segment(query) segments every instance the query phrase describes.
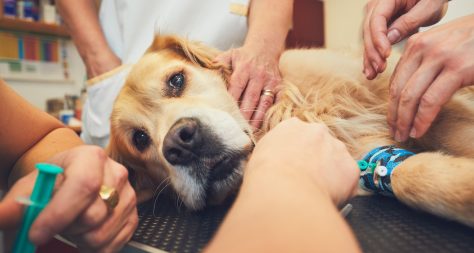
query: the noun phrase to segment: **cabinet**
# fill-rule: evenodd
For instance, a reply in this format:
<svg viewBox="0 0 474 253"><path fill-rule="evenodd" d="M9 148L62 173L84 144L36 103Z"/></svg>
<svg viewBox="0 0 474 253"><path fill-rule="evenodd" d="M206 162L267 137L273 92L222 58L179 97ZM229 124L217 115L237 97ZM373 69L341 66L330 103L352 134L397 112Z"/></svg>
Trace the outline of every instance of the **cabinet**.
<svg viewBox="0 0 474 253"><path fill-rule="evenodd" d="M55 36L60 37L70 37L65 27L61 25L52 24L48 24L43 22L36 22L23 20L15 18L4 17L3 12L4 11L3 4L3 0L0 0L0 29L6 30L17 31L32 33Z"/></svg>

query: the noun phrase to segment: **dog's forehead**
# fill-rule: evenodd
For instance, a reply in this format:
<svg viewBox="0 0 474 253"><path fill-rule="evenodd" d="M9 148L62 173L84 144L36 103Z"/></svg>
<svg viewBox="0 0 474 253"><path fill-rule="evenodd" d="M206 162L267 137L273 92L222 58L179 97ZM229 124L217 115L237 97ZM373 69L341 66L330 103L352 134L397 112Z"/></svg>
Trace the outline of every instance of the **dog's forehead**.
<svg viewBox="0 0 474 253"><path fill-rule="evenodd" d="M158 78L163 75L170 71L170 69L176 66L184 65L184 60L176 54L169 50L160 50L162 51L151 52L144 55L135 65L132 69L130 75L130 82L139 81L145 79L149 79Z"/></svg>

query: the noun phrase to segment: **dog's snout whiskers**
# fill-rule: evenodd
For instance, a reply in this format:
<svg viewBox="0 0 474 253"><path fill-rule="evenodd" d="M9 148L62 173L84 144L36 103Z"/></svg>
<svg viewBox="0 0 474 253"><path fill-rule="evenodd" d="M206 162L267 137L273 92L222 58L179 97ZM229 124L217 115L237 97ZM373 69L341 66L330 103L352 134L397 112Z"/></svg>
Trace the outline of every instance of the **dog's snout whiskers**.
<svg viewBox="0 0 474 253"><path fill-rule="evenodd" d="M159 191L154 200L153 209L153 211L152 212L154 217L157 217L155 213L157 201L160 195L166 187L168 187L171 183L171 177L167 177L157 186L154 192L154 196L159 189L161 185L162 186L166 181L166 183L160 191Z"/></svg>

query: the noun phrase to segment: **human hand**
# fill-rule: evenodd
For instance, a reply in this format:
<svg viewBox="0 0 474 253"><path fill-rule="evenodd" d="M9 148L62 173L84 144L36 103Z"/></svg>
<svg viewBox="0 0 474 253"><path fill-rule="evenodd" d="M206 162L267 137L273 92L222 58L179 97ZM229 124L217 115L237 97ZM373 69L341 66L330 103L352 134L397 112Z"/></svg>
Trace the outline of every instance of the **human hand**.
<svg viewBox="0 0 474 253"><path fill-rule="evenodd" d="M264 45L256 46L247 44L240 48L230 50L223 53L216 58L216 61L228 66L231 66L233 71L229 81L228 91L238 102L242 113L245 119L249 121L251 126L257 129L261 126L266 111L273 105L275 97L277 93L277 87L281 81L281 77L278 65L281 51L268 49ZM273 95L263 95L263 90L268 90L272 91Z"/></svg>
<svg viewBox="0 0 474 253"><path fill-rule="evenodd" d="M474 52L474 15L470 15L446 24L412 36L408 41L404 52L392 76L390 87L390 95L387 119L393 133L397 141L405 141L409 137L418 138L424 135L436 117L443 105L448 102L455 92L462 87L474 84L474 63L472 59Z"/></svg>
<svg viewBox="0 0 474 253"><path fill-rule="evenodd" d="M371 0L366 6L365 19L363 25L364 53L364 73L368 79L372 79L376 77L378 73L382 73L386 67L386 59L390 54L392 44L395 44L410 35L417 32L419 27L431 25L439 21L443 16L447 6L447 0Z"/></svg>
<svg viewBox="0 0 474 253"><path fill-rule="evenodd" d="M59 177L55 192L50 202L40 214L32 225L29 235L32 242L38 245L45 243L56 234L60 233L77 244L82 251L99 252L116 252L131 238L138 222L135 193L128 181L127 169L106 156L102 149L91 146L83 146L58 154L47 162L63 167L65 172L63 177ZM10 227L15 224L19 225L21 218L21 207L16 203L15 197L30 195L37 172L35 172L18 181L7 195L0 206L0 216L4 214L1 210L15 210L16 214L11 211L4 213L15 220L7 224L0 224L0 226ZM99 195L101 185L113 187L119 192L119 203L113 210L109 209Z"/></svg>
<svg viewBox="0 0 474 253"><path fill-rule="evenodd" d="M99 54L94 54L93 56L84 58L86 68L87 76L90 79L105 73L112 70L117 67L121 65L121 61L108 47L103 49L103 51Z"/></svg>
<svg viewBox="0 0 474 253"><path fill-rule="evenodd" d="M268 169L265 174L270 173L279 173L283 172L288 179L291 180L291 175L296 175L296 180L300 180L301 183L308 179L331 198L336 205L340 205L354 195L359 177L359 171L355 160L351 157L344 144L332 136L325 125L313 123L306 123L294 118L293 118L282 122L264 136L257 144L247 167L244 177L251 177L255 171L263 169Z"/></svg>
<svg viewBox="0 0 474 253"><path fill-rule="evenodd" d="M29 196L32 192L35 181L37 175L37 171L35 171L21 178L9 189L8 194L4 197L0 203L0 230L8 230L17 228L20 224L23 214L23 205L18 202L16 198L20 196Z"/></svg>

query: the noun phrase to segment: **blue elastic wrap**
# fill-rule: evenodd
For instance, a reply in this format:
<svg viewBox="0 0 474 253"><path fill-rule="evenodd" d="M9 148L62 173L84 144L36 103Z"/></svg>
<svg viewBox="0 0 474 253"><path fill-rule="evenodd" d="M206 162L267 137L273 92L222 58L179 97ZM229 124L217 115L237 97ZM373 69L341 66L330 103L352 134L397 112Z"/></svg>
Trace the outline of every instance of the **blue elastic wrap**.
<svg viewBox="0 0 474 253"><path fill-rule="evenodd" d="M393 196L393 191L391 185L391 175L396 166L414 154L415 153L393 146L384 146L373 149L358 163L361 170L359 184L361 188L367 191L378 193L389 196ZM379 173L379 171L383 171L385 173ZM361 167L361 164L366 166Z"/></svg>

